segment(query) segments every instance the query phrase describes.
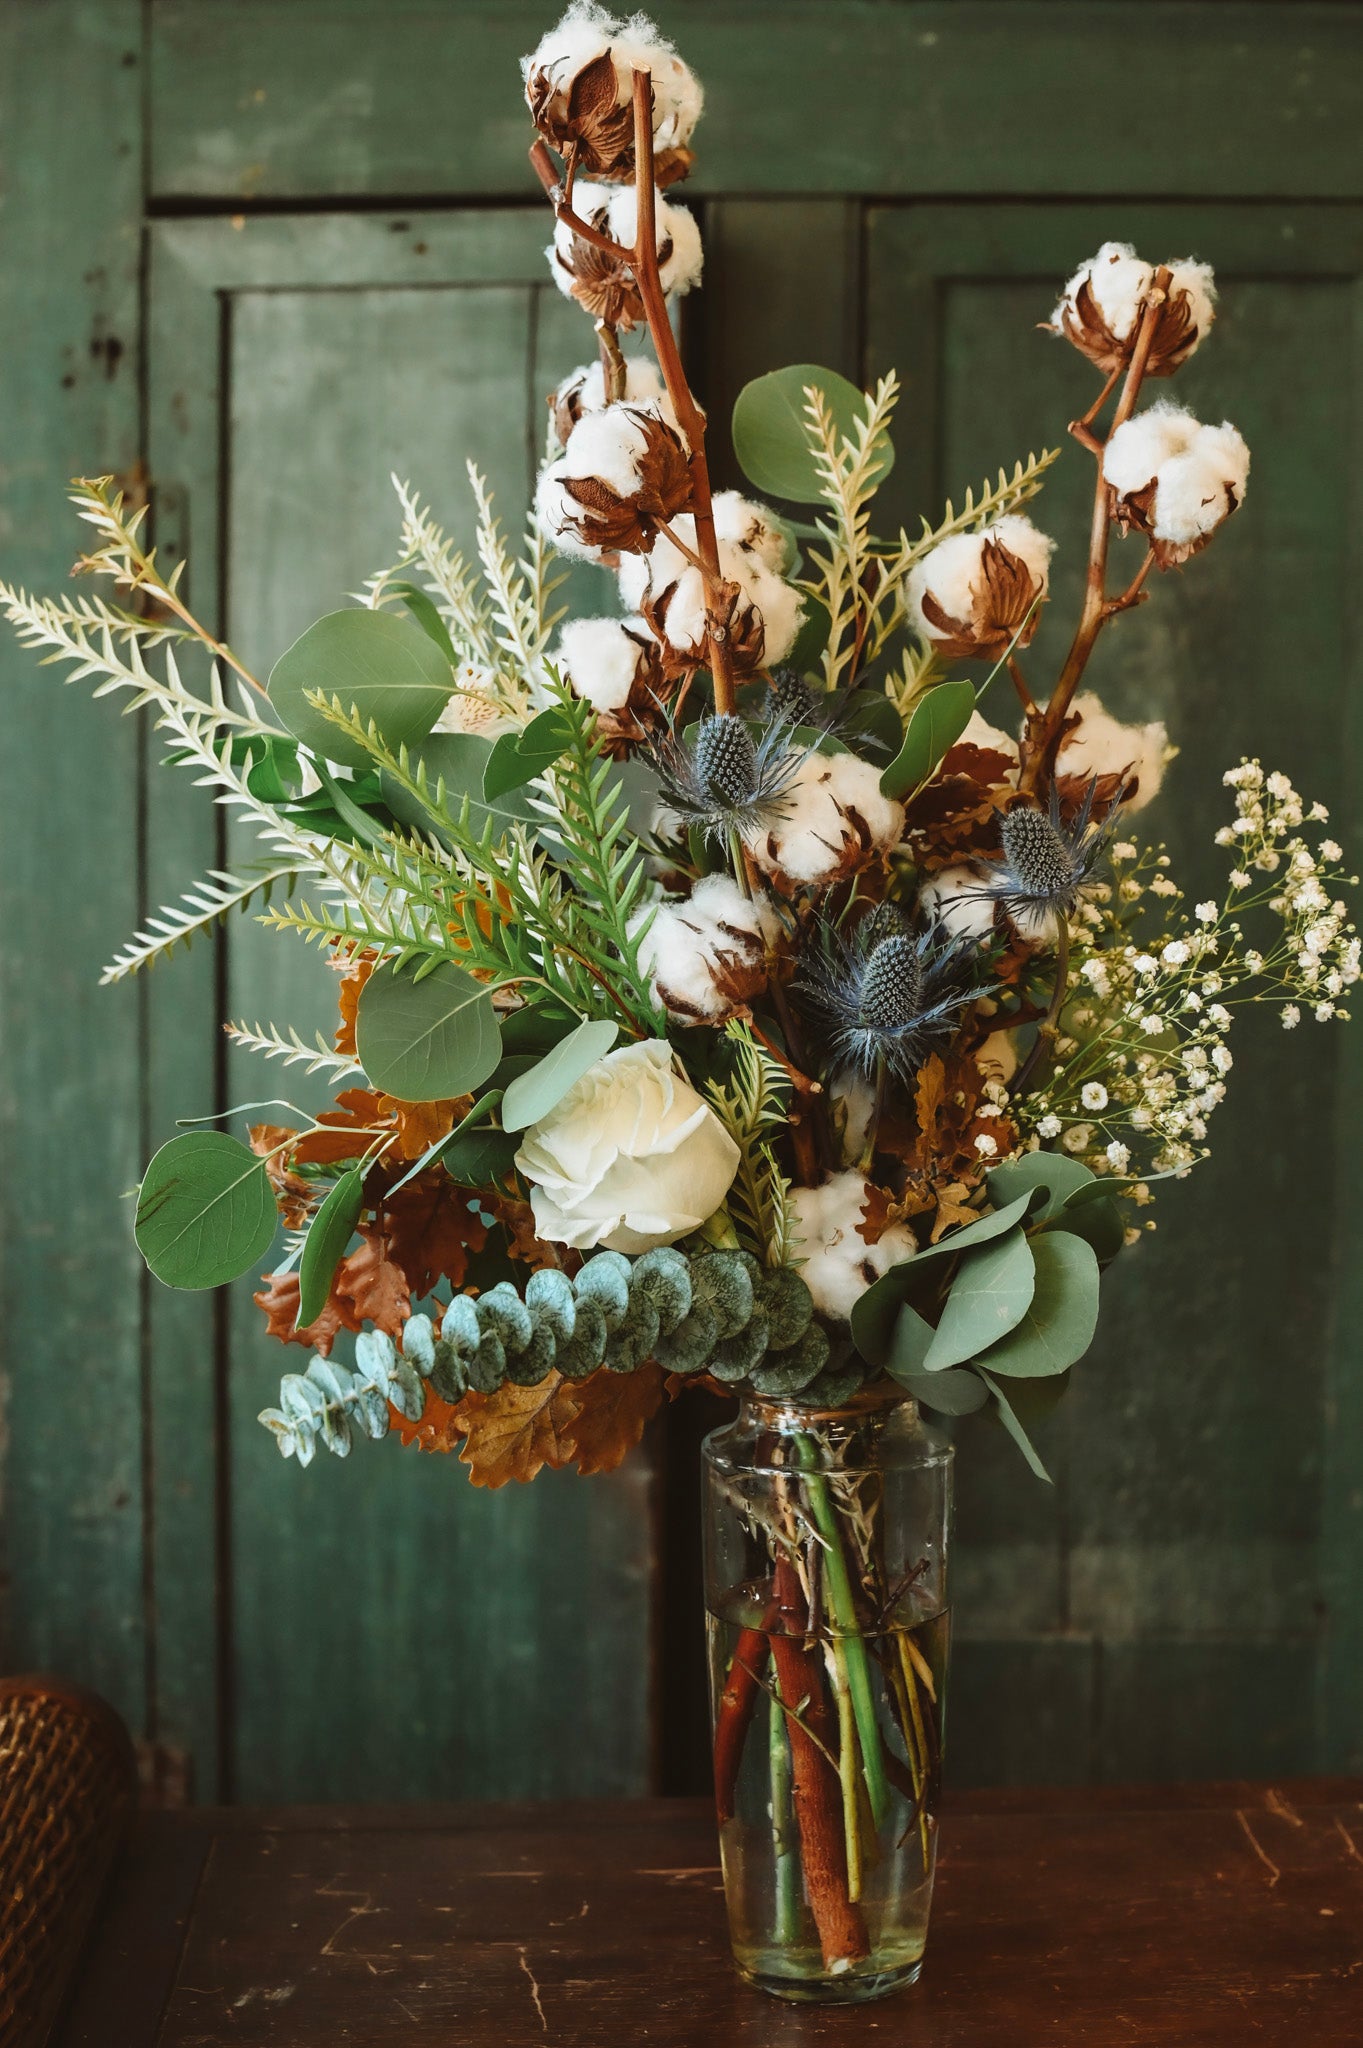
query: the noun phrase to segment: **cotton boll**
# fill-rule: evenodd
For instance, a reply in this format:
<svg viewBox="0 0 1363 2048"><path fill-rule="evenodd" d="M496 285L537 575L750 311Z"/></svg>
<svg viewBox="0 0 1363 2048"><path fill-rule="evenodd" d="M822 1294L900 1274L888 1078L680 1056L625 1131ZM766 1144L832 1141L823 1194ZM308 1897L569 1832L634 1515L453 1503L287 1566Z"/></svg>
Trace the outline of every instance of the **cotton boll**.
<svg viewBox="0 0 1363 2048"><path fill-rule="evenodd" d="M974 1055L975 1063L986 1082L1007 1088L1020 1065L1016 1030L999 1030L991 1033Z"/></svg>
<svg viewBox="0 0 1363 2048"><path fill-rule="evenodd" d="M716 875L697 881L688 900L657 906L649 924L647 911L630 920L630 934L643 930L639 959L651 976L654 992L671 1016L683 1022L722 1022L764 989L767 982L766 955L782 931L778 916L765 898L748 899L730 875Z"/></svg>
<svg viewBox="0 0 1363 2048"><path fill-rule="evenodd" d="M747 591L761 619L763 631L763 667L773 667L784 661L793 649L805 616L805 599L800 591L755 560L751 577L747 582ZM725 560L725 551L721 547L721 568Z"/></svg>
<svg viewBox="0 0 1363 2048"><path fill-rule="evenodd" d="M1110 438L1103 459L1103 475L1114 491L1114 514L1124 526L1147 533L1161 568L1177 565L1199 550L1244 499L1250 462L1249 451L1238 431L1226 421L1219 426L1202 425L1187 410L1162 402L1118 427Z"/></svg>
<svg viewBox="0 0 1363 2048"><path fill-rule="evenodd" d="M900 839L905 818L903 806L881 795L879 770L849 753L830 755L811 753L804 758L783 797L781 819L755 839L751 849L759 865L768 873L794 884L828 883L853 871L874 854L888 851Z"/></svg>
<svg viewBox="0 0 1363 2048"><path fill-rule="evenodd" d="M688 208L665 201L659 193L656 197L656 245L659 261L659 277L665 294L682 297L699 283L704 263L700 231ZM633 249L637 236L637 191L633 185L619 188L612 194L607 211L608 233L622 246Z"/></svg>
<svg viewBox="0 0 1363 2048"><path fill-rule="evenodd" d="M1039 603L1047 594L1053 541L1022 515L1012 514L975 533L955 535L938 544L911 572L907 591L911 620L938 651L952 658L988 657L1001 653L1020 634L1018 644L1027 645L1036 629Z"/></svg>
<svg viewBox="0 0 1363 2048"><path fill-rule="evenodd" d="M563 446L582 415L601 411L607 404L604 366L599 359L592 364L580 366L560 382L548 402L558 440ZM647 357L634 357L627 361L623 400L636 405L651 401L671 426L677 423L657 366Z"/></svg>
<svg viewBox="0 0 1363 2048"><path fill-rule="evenodd" d="M627 703L647 647L648 631L642 619L586 618L565 623L560 635L555 658L561 672L565 673L576 695L590 703L597 712L621 711Z"/></svg>
<svg viewBox="0 0 1363 2048"><path fill-rule="evenodd" d="M1021 758L1018 743L1004 731L988 723L976 709L972 714L957 744L972 746L980 750L996 752L1007 756L1016 763Z"/></svg>
<svg viewBox="0 0 1363 2048"><path fill-rule="evenodd" d="M859 1172L847 1171L832 1176L817 1188L792 1188L789 1198L793 1221L794 1254L802 1263L799 1269L819 1312L846 1321L857 1301L874 1281L915 1254L918 1246L911 1232L902 1223L886 1231L874 1246L859 1233L871 1188Z"/></svg>
<svg viewBox="0 0 1363 2048"><path fill-rule="evenodd" d="M607 552L648 550L662 522L678 515L691 498L692 485L684 437L664 417L655 400L634 405L623 400L582 416L573 428L563 454L542 471L536 499L537 514L548 536L561 548L599 561Z"/></svg>
<svg viewBox="0 0 1363 2048"><path fill-rule="evenodd" d="M1166 726L1158 720L1141 725L1124 725L1109 714L1093 692L1083 692L1075 697L1071 709L1082 721L1063 741L1056 761L1059 773L1087 778L1123 774L1136 778L1138 787L1125 806L1134 812L1144 808L1158 792L1166 765L1178 751L1169 744Z"/></svg>
<svg viewBox="0 0 1363 2048"><path fill-rule="evenodd" d="M563 474L574 479L599 478L625 499L637 492L649 446L646 421L660 416L655 405L647 401L638 407L621 402L584 415L573 429L563 455Z"/></svg>
<svg viewBox="0 0 1363 2048"><path fill-rule="evenodd" d="M1129 243L1108 242L1071 277L1049 323L1107 373L1128 360L1135 343L1144 306L1157 268L1138 257ZM1215 291L1211 267L1187 257L1170 262L1168 295L1155 323L1146 374L1166 377L1188 359L1214 322Z"/></svg>
<svg viewBox="0 0 1363 2048"><path fill-rule="evenodd" d="M759 551L722 537L717 541L720 575L739 586L741 597L730 627L730 649L740 673L781 662L790 652L804 617L804 596L770 570ZM623 604L646 615L680 661L703 655L707 629L704 579L667 534L659 534L647 559L634 556L621 560L617 578ZM690 549L696 546L694 518L687 513L669 522L673 533Z"/></svg>
<svg viewBox="0 0 1363 2048"><path fill-rule="evenodd" d="M924 915L937 923L950 938L982 939L993 929L995 905L992 899L983 892L980 875L969 865L959 864L942 869L923 885L919 894L919 905Z"/></svg>
<svg viewBox="0 0 1363 2048"><path fill-rule="evenodd" d="M577 529L579 502L568 489L564 463L560 460L546 465L541 471L537 483L534 504L535 519L540 529L560 553L595 562L602 558L603 549L585 538Z"/></svg>
<svg viewBox="0 0 1363 2048"><path fill-rule="evenodd" d="M788 539L766 507L748 499L736 491L723 491L715 495L712 507L717 537L720 542L730 542L740 549L757 557L767 568L782 576L788 567L791 549Z"/></svg>
<svg viewBox="0 0 1363 2048"><path fill-rule="evenodd" d="M527 101L540 134L562 152L575 142L585 171L615 179L632 176L634 165L632 107L634 69L652 73L654 146L664 155L683 151L703 108L703 96L698 81L653 24L640 14L622 25L592 0L578 0L523 62ZM574 84L589 67L605 68L605 83L614 77L614 94L585 90L574 96ZM672 167L677 173L685 169L684 161ZM594 75L589 84L594 87L603 82Z"/></svg>

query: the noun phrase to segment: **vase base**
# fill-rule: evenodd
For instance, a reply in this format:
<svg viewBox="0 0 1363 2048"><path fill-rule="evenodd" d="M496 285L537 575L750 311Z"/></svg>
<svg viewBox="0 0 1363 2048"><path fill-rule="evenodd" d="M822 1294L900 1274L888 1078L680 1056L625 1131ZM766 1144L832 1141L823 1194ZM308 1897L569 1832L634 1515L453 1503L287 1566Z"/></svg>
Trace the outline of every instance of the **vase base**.
<svg viewBox="0 0 1363 2048"><path fill-rule="evenodd" d="M922 1962L920 1957L912 1962L881 1968L865 1965L834 1975L822 1973L801 1976L781 1973L736 1959L736 1968L745 1981L769 1995L786 2002L838 2005L853 2005L879 2000L915 1983L920 1975Z"/></svg>

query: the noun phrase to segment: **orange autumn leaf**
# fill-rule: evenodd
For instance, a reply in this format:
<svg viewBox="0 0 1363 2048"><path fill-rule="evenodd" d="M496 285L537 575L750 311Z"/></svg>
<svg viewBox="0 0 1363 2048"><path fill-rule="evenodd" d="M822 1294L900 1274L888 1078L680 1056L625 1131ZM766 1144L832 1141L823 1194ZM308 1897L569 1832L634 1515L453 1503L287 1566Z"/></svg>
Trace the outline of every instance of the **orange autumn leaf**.
<svg viewBox="0 0 1363 2048"><path fill-rule="evenodd" d="M387 1232L377 1224L360 1224L358 1233L362 1243L339 1262L331 1293L352 1305L355 1315L396 1339L411 1313L411 1290L405 1270L391 1258Z"/></svg>
<svg viewBox="0 0 1363 2048"><path fill-rule="evenodd" d="M318 1119L320 1128L300 1139L292 1153L296 1163L332 1164L359 1156L369 1149L373 1128L386 1125L381 1096L368 1090L352 1088L343 1091L336 1097L336 1107L321 1113Z"/></svg>
<svg viewBox="0 0 1363 2048"><path fill-rule="evenodd" d="M573 1461L574 1451L571 1429L580 1409L579 1389L553 1370L538 1387L521 1387L508 1382L492 1394L467 1393L456 1409L467 1434L459 1459L469 1467L471 1484L495 1489L513 1480L530 1482L544 1466L559 1468Z"/></svg>
<svg viewBox="0 0 1363 2048"><path fill-rule="evenodd" d="M421 1298L430 1293L442 1275L457 1289L464 1283L468 1251L480 1251L486 1242L487 1228L457 1187L442 1170L421 1175L382 1202L388 1241L388 1257L405 1272L412 1293Z"/></svg>
<svg viewBox="0 0 1363 2048"><path fill-rule="evenodd" d="M250 1148L256 1155L265 1158L267 1173L281 1218L287 1229L300 1229L308 1218L316 1193L312 1183L290 1171L287 1141L296 1136L292 1127L264 1124L249 1127Z"/></svg>
<svg viewBox="0 0 1363 2048"><path fill-rule="evenodd" d="M268 1335L286 1344L294 1343L328 1357L341 1328L359 1332L364 1322L350 1301L333 1290L317 1319L301 1330L295 1328L299 1304L300 1284L298 1273L292 1272L284 1275L264 1275L265 1288L253 1295L253 1300L266 1314Z"/></svg>
<svg viewBox="0 0 1363 2048"><path fill-rule="evenodd" d="M403 1448L408 1448L415 1442L421 1451L446 1454L454 1450L465 1434L465 1425L460 1413L460 1404L449 1404L428 1387L422 1416L418 1422L410 1421L390 1404L389 1413L391 1429L399 1438Z"/></svg>
<svg viewBox="0 0 1363 2048"><path fill-rule="evenodd" d="M394 1120L398 1140L390 1156L409 1162L420 1158L440 1139L448 1135L454 1126L473 1106L473 1098L469 1096L425 1103L408 1103L384 1094L380 1099L383 1115Z"/></svg>
<svg viewBox="0 0 1363 2048"><path fill-rule="evenodd" d="M372 948L345 957L337 956L332 963L339 967L341 976L338 992L341 1023L336 1032L334 1042L336 1050L353 1058L357 1057L356 1038L356 1016L360 995L377 961L377 954Z"/></svg>
<svg viewBox="0 0 1363 2048"><path fill-rule="evenodd" d="M488 1200L488 1206L507 1232L509 1252L514 1259L532 1269L557 1266L562 1263L559 1252L536 1235L532 1208L528 1202L512 1198L494 1189Z"/></svg>
<svg viewBox="0 0 1363 2048"><path fill-rule="evenodd" d="M646 1426L663 1401L663 1374L657 1363L649 1362L633 1371L621 1375L602 1367L576 1388L580 1411L570 1430L575 1464L583 1476L614 1470L640 1441Z"/></svg>

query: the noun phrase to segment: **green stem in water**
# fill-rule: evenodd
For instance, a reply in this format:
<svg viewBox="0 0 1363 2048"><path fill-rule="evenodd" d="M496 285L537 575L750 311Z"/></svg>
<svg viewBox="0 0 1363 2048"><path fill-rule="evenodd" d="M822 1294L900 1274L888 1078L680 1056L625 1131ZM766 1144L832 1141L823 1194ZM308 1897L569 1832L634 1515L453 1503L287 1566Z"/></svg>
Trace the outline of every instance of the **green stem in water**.
<svg viewBox="0 0 1363 2048"><path fill-rule="evenodd" d="M859 1902L862 1891L862 1862L857 1779L858 1760L855 1715L852 1703L846 1647L841 1638L834 1636L826 1646L829 1669L837 1708L839 1728L838 1772L842 1796L848 1896L853 1903Z"/></svg>
<svg viewBox="0 0 1363 2048"><path fill-rule="evenodd" d="M889 1791L881 1751L870 1660L859 1622L836 1515L827 1481L818 1468L818 1451L808 1437L798 1435L794 1440L797 1458L801 1464L812 1517L820 1538L827 1605L836 1633L835 1640L845 1662L848 1688L861 1748L862 1762L871 1808L877 1827L883 1823L890 1809Z"/></svg>
<svg viewBox="0 0 1363 2048"><path fill-rule="evenodd" d="M775 1943L784 1946L794 1945L799 1933L799 1884L798 1839L792 1801L792 1773L784 1707L774 1687L769 1706L769 1775L775 1861Z"/></svg>

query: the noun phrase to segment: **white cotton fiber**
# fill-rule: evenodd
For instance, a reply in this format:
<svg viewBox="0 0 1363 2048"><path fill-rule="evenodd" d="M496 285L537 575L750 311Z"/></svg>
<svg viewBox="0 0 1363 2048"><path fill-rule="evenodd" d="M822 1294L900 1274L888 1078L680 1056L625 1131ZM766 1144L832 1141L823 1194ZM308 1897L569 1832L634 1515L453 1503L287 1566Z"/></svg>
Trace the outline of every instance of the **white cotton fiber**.
<svg viewBox="0 0 1363 2048"><path fill-rule="evenodd" d="M636 677L643 646L627 629L647 641L647 630L642 619L586 618L567 622L562 629L554 658L561 673L565 673L575 693L599 712L618 711L626 705Z"/></svg>

